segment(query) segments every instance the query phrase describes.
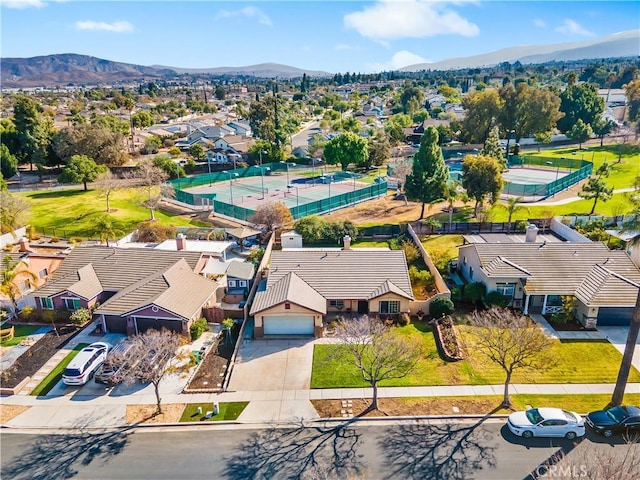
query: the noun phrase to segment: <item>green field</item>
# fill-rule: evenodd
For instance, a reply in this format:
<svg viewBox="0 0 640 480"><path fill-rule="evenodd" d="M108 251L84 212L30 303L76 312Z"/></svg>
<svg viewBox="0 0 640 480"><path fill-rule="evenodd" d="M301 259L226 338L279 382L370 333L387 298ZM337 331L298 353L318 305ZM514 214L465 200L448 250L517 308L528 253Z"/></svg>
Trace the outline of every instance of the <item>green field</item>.
<svg viewBox="0 0 640 480"><path fill-rule="evenodd" d="M622 356L608 341L595 341L555 341L551 353L555 363L542 370L521 370L514 372L511 383L615 383ZM477 385L500 384L505 381L505 374L501 368L469 349L469 355L465 360L457 362L445 362L438 355L434 337L428 325L419 323L397 328L399 333L416 337L424 346L424 353L417 366L411 374L403 378L381 382L380 386ZM314 346L314 353L311 388L320 388L362 387L369 385L362 378L358 370L336 356L337 345L320 345ZM640 373L633 368L628 381L633 383L640 382ZM470 326L457 326L462 338L468 338Z"/></svg>
<svg viewBox="0 0 640 480"><path fill-rule="evenodd" d="M95 226L95 220L106 213L106 201L97 190L58 190L60 191L32 192L21 194L31 202L27 223L34 226L39 234L44 231L47 235L69 238L74 237L97 238ZM122 236L135 229L136 225L150 218L150 210L140 205L143 198L140 191L135 189L125 189L114 192L111 199L111 216L118 230L122 231ZM174 214L156 210L155 216L159 223L173 225L178 227L197 226L210 226L200 222Z"/></svg>

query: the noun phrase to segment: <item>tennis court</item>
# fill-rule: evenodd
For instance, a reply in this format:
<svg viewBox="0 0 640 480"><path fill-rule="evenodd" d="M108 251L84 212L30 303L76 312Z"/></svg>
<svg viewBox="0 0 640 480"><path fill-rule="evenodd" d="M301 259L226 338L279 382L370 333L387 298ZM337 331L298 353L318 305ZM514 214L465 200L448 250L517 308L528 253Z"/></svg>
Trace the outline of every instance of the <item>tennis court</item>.
<svg viewBox="0 0 640 480"><path fill-rule="evenodd" d="M279 202L289 208L295 220L308 215L327 213L337 209L386 194L387 184L384 178L380 177L373 183L362 181L363 175L350 172L328 172L324 169L289 164L286 168L279 164L270 164L214 173L177 180L171 182L176 190L176 200L196 206L210 206L215 213L245 220L251 216L257 208L269 202Z"/></svg>
<svg viewBox="0 0 640 480"><path fill-rule="evenodd" d="M553 182L570 174L570 171L557 168L556 169L532 168L525 167L515 168L511 167L508 171L503 173L503 178L506 182L518 184L528 185L545 184Z"/></svg>

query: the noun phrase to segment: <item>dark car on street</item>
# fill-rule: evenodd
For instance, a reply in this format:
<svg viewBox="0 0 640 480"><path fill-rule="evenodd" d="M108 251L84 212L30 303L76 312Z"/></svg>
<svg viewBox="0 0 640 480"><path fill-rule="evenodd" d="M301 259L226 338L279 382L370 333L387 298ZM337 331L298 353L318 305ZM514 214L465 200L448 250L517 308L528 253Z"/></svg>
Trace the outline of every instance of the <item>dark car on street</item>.
<svg viewBox="0 0 640 480"><path fill-rule="evenodd" d="M586 424L597 433L609 437L616 433L640 433L640 408L635 406L617 406L603 410L595 411L588 414L586 418Z"/></svg>

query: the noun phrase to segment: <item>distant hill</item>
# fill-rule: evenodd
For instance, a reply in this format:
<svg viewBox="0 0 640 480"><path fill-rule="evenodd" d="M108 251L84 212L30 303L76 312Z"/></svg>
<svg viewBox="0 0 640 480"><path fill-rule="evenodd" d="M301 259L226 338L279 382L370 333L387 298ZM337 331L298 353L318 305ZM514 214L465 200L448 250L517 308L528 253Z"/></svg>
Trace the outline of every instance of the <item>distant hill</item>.
<svg viewBox="0 0 640 480"><path fill-rule="evenodd" d="M400 69L400 71L413 72L423 70L446 70L483 67L497 65L503 62L512 62L519 61L523 64L534 64L555 61L565 61L640 56L640 30L631 30L588 41L545 45L531 45L511 47L484 54L466 57L453 58L431 63L424 63L407 66Z"/></svg>
<svg viewBox="0 0 640 480"><path fill-rule="evenodd" d="M162 78L169 75L175 76L176 72L171 70L110 61L89 56L74 54L58 54L26 58L1 58L0 63L0 79L4 87L22 87L47 85L104 83L129 80Z"/></svg>
<svg viewBox="0 0 640 480"><path fill-rule="evenodd" d="M0 58L0 80L3 86L8 88L75 84L81 85L141 80L149 81L185 74L242 75L270 78L274 77L287 78L300 77L305 73L310 76L325 76L330 74L323 72L299 69L294 67L272 63L268 63L243 67L225 67L201 69L193 69L156 66L144 66L112 61L84 55L72 54L57 54L27 58Z"/></svg>
<svg viewBox="0 0 640 480"><path fill-rule="evenodd" d="M300 77L305 73L309 76L313 77L330 76L329 72L307 70L275 63L263 63L261 64L239 67L194 68L180 68L154 65L153 68L166 69L170 69L180 74L200 74L223 75L244 75L268 78L274 77L287 78Z"/></svg>

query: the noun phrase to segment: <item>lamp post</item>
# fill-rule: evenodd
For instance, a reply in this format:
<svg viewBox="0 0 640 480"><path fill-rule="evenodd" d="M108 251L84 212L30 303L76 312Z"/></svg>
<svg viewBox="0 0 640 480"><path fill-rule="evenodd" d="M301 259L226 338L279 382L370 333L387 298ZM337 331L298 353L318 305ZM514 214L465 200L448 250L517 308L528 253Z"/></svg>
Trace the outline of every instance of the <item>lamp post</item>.
<svg viewBox="0 0 640 480"><path fill-rule="evenodd" d="M256 167L260 168L261 176L261 182L262 196L261 200L264 200L265 196L264 181L264 170L270 171L270 168L268 167L264 167L261 165Z"/></svg>
<svg viewBox="0 0 640 480"><path fill-rule="evenodd" d="M238 175L234 172L229 172L225 170L221 172L229 175L230 195L230 200L232 205L234 204L233 197L232 182L232 178Z"/></svg>
<svg viewBox="0 0 640 480"><path fill-rule="evenodd" d="M265 154L266 156L267 152L263 150L260 150L259 153L260 161L260 165L261 167L263 163L262 159L262 155Z"/></svg>
<svg viewBox="0 0 640 480"><path fill-rule="evenodd" d="M211 188L212 184L211 167L210 158L208 155L207 157L208 173L210 182L209 185Z"/></svg>
<svg viewBox="0 0 640 480"><path fill-rule="evenodd" d="M288 188L294 188L296 191L296 214L299 215L299 191L297 186L291 185L287 185Z"/></svg>
<svg viewBox="0 0 640 480"><path fill-rule="evenodd" d="M323 183L324 183L325 179L328 179L328 200L329 202L328 213L331 213L331 179L329 176L323 175L320 177Z"/></svg>
<svg viewBox="0 0 640 480"><path fill-rule="evenodd" d="M284 161L280 161L280 163L285 164L286 168L287 182L287 187L288 189L290 184L289 173L289 163Z"/></svg>

